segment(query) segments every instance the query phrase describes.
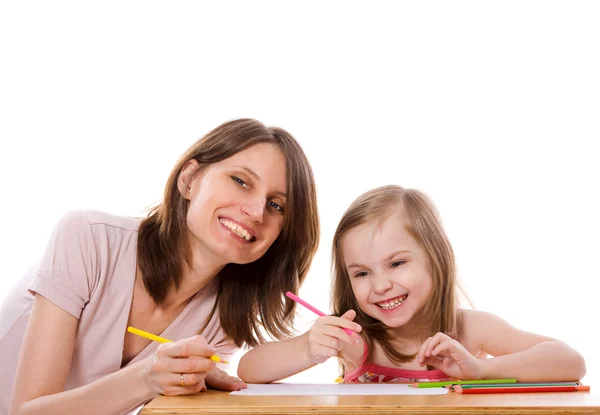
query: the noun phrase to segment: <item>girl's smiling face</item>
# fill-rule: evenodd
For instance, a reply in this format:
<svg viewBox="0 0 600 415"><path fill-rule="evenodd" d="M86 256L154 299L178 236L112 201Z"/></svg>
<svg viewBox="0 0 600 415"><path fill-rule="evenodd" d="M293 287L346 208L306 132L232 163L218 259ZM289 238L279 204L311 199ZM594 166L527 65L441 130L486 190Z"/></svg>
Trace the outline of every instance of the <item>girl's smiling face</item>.
<svg viewBox="0 0 600 415"><path fill-rule="evenodd" d="M433 284L428 260L425 252L413 237L407 232L402 212L394 209L383 221L371 220L348 231L342 240L342 250L344 262L356 300L364 313L382 322L390 328L405 328L412 323L417 323L419 313L430 298Z"/></svg>

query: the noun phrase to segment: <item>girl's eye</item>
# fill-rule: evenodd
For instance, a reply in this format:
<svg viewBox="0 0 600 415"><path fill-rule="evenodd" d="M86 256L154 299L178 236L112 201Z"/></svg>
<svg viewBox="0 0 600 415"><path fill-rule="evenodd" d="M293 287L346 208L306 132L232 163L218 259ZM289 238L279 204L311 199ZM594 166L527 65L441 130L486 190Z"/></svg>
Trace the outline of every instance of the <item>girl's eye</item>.
<svg viewBox="0 0 600 415"><path fill-rule="evenodd" d="M356 272L355 277L364 277L368 275L368 272L364 271L362 271L357 273Z"/></svg>
<svg viewBox="0 0 600 415"><path fill-rule="evenodd" d="M398 260L400 261L396 261L391 264L391 268L395 268L400 266L406 263L406 261L404 260Z"/></svg>
<svg viewBox="0 0 600 415"><path fill-rule="evenodd" d="M282 213L284 212L284 208L278 204L272 201L271 200L268 204L271 208L280 213Z"/></svg>
<svg viewBox="0 0 600 415"><path fill-rule="evenodd" d="M231 178L234 182L240 186L245 188L249 188L245 181L241 179L240 178L235 176L231 176Z"/></svg>

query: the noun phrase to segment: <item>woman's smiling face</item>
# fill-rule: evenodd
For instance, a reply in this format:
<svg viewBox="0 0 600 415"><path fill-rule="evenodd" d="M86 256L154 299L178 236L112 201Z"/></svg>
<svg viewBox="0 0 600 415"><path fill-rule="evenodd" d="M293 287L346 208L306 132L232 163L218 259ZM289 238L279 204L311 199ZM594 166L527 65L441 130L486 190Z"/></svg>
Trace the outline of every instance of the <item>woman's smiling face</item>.
<svg viewBox="0 0 600 415"><path fill-rule="evenodd" d="M284 225L286 201L286 167L284 155L276 145L268 143L261 143L252 146L222 161L202 167L193 159L184 166L181 176L193 177L187 186L180 186L180 190L190 202L187 214L187 222L192 252L199 250L224 263L244 264L252 262L261 257L278 237Z"/></svg>

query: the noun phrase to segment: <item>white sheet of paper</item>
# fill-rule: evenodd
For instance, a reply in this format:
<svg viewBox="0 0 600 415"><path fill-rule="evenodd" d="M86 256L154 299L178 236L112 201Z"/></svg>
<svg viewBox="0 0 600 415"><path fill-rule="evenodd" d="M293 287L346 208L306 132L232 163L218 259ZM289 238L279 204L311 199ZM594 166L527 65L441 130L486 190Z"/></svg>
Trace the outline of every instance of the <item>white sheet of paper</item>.
<svg viewBox="0 0 600 415"><path fill-rule="evenodd" d="M278 396L301 395L305 396L326 395L444 395L448 393L448 388L409 388L407 384L377 383L365 384L361 383L353 384L307 384L280 383L276 384L248 384L248 388L240 391L235 391L230 393L231 395L244 396Z"/></svg>

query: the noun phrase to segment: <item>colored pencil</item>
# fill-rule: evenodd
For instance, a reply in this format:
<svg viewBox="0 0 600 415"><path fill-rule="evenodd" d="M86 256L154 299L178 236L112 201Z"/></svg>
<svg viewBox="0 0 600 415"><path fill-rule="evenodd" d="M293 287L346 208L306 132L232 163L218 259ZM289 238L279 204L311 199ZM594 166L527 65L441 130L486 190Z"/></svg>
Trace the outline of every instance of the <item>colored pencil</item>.
<svg viewBox="0 0 600 415"><path fill-rule="evenodd" d="M425 382L415 383L409 384L409 387L416 388L428 388L441 387L453 385L472 384L510 384L518 382L516 379L497 379L495 380L469 380L465 381L459 380L448 381L434 382Z"/></svg>
<svg viewBox="0 0 600 415"><path fill-rule="evenodd" d="M550 386L578 386L580 382L544 382L540 383L526 383L504 384L485 384L477 385L473 384L459 385L454 386L461 386L462 389L482 388L505 387L513 387L517 388L522 387L527 387Z"/></svg>
<svg viewBox="0 0 600 415"><path fill-rule="evenodd" d="M148 339L154 341L161 343L165 343L172 342L171 340L167 339L133 327L129 326L126 330L131 333ZM228 362L218 356L214 355L209 358L217 363L221 363L228 364Z"/></svg>
<svg viewBox="0 0 600 415"><path fill-rule="evenodd" d="M506 393L543 393L566 392L590 391L590 386L577 385L575 386L550 386L528 387L507 387L503 388L499 387L493 388L479 388L463 389L458 385L454 387L454 392L461 394L483 394Z"/></svg>
<svg viewBox="0 0 600 415"><path fill-rule="evenodd" d="M292 293L288 291L286 294L287 297L302 305L314 313L320 316L325 316L327 315L323 312L317 309ZM349 335L352 336L353 332L352 330L344 328L343 330Z"/></svg>

